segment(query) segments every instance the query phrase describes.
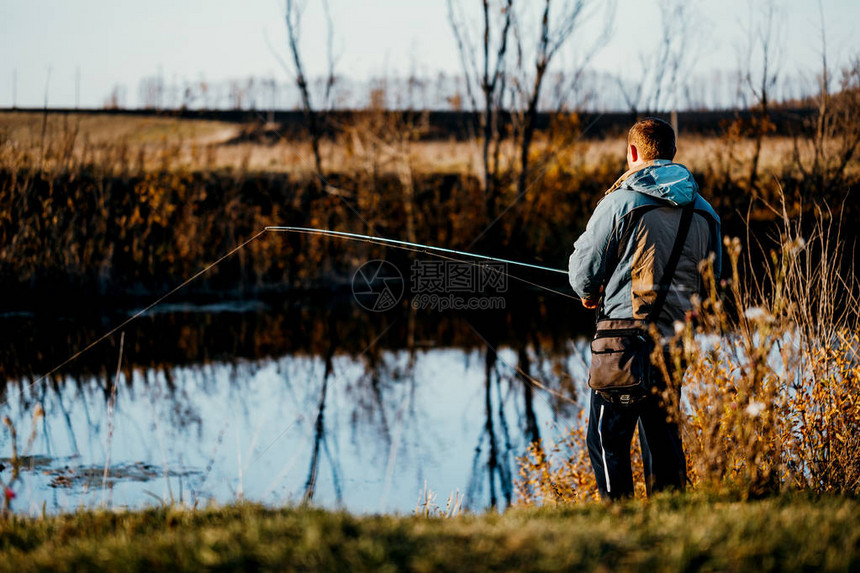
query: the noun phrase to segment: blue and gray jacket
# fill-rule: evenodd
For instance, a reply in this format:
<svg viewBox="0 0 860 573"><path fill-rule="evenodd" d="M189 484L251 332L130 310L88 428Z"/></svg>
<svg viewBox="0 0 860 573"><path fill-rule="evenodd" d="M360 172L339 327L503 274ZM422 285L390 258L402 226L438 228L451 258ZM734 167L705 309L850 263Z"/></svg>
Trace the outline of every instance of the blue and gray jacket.
<svg viewBox="0 0 860 573"><path fill-rule="evenodd" d="M700 279L698 263L714 252L714 271L719 278L721 256L720 219L708 202L697 193L698 187L692 175L686 167L667 160L653 160L624 174L607 192L596 208L584 232L574 244L574 251L569 260L569 281L575 292L584 299L598 300L603 286L602 318L646 320L656 298L664 267L668 261L678 230L683 206L695 201L693 218L663 310L655 322L664 337L673 334L673 322L682 319L692 305L690 299L699 289Z"/></svg>

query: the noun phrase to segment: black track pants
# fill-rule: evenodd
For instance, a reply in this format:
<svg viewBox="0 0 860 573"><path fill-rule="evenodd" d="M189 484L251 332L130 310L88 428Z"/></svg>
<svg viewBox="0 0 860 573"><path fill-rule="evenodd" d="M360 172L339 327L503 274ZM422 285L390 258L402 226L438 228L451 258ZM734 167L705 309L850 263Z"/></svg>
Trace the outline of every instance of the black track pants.
<svg viewBox="0 0 860 573"><path fill-rule="evenodd" d="M631 441L638 420L647 494L671 488L683 489L686 481L686 466L678 425L667 420L667 412L661 405L659 396L651 396L631 406L615 406L592 390L587 440L590 457L602 499L617 499L633 495L633 484L630 454Z"/></svg>

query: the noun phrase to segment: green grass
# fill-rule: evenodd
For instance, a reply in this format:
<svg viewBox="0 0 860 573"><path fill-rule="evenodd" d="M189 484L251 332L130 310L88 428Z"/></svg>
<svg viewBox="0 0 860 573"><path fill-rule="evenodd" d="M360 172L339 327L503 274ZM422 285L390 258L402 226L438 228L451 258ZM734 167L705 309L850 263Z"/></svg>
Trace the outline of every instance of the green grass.
<svg viewBox="0 0 860 573"><path fill-rule="evenodd" d="M712 570L796 571L805 570L843 571L860 569L860 502L854 499L787 496L752 502L713 501L701 497L677 496L611 506L596 504L557 509L517 509L502 514L467 515L448 520L418 517L364 516L305 509L267 509L250 504L194 511L169 508L124 513L84 512L41 519L16 517L0 522L0 571L167 570L231 569L373 571L490 570L645 570L649 571Z"/></svg>

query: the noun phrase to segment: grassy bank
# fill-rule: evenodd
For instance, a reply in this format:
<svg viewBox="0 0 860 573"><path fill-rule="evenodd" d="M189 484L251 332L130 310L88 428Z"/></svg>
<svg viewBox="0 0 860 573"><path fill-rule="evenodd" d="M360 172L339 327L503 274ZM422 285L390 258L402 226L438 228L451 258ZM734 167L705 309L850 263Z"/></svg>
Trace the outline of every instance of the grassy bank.
<svg viewBox="0 0 860 573"><path fill-rule="evenodd" d="M120 514L89 512L38 519L16 517L0 523L0 571L71 570L198 570L203 567L229 569L374 571L387 570L566 570L589 569L669 571L684 570L828 571L855 570L860 566L860 503L855 499L786 496L752 502L713 501L700 497L674 496L647 503L638 501L609 507L598 504L583 504L555 510L516 509L503 514L469 515L446 519L418 517L364 516L300 509L271 510L251 505L193 511L167 508Z"/></svg>

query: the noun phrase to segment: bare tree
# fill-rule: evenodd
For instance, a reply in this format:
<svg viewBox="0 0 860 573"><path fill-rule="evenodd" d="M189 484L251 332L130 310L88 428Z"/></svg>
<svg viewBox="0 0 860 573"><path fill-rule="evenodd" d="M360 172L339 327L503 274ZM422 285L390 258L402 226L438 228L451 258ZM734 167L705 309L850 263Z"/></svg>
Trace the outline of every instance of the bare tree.
<svg viewBox="0 0 860 573"><path fill-rule="evenodd" d="M564 0L560 1L544 0L533 63L533 69L528 69L522 58L526 51L523 45L523 32L520 28L520 20L516 19L517 57L516 75L513 83L516 94L513 100L521 129L519 137L519 174L517 188L517 197L523 196L527 192L531 148L537 126L539 104L546 74L553 59L579 26L587 20L589 5L597 5L593 0ZM574 72L572 81L568 85L571 90L576 86L588 61L599 44L595 44ZM603 2L609 9L608 14L613 14L614 2ZM607 29L611 20L611 16L607 21Z"/></svg>
<svg viewBox="0 0 860 573"><path fill-rule="evenodd" d="M300 92L304 113L307 118L311 137L316 171L325 186L325 180L323 173L320 146L322 130L318 112L312 102L308 80L305 71L300 49L301 21L306 2L299 0L286 0L285 18L288 35L288 44L292 58L296 84ZM327 27L326 47L327 51L327 71L323 96L324 108L328 107L331 101L332 89L335 83L335 72L336 60L333 47L334 29L328 0L323 0L322 5L325 12Z"/></svg>
<svg viewBox="0 0 860 573"><path fill-rule="evenodd" d="M482 0L480 26L469 22L461 3L448 0L448 14L457 44L466 81L466 94L472 110L479 115L482 140L483 185L486 202L486 211L492 225L498 214L498 201L501 193L502 143L511 133L502 120L510 117L513 121L517 158L510 161L519 163L518 194L523 194L528 185L530 152L536 130L542 91L554 58L580 25L587 20L588 6L609 6L608 14L612 13L613 2L600 3L595 0L544 0L539 11L539 24L535 33L526 29L518 14L527 14L536 4L509 0ZM574 85L590 57L586 57L574 75ZM481 40L477 47L472 41L472 31L478 28ZM535 38L534 47L524 45Z"/></svg>
<svg viewBox="0 0 860 573"><path fill-rule="evenodd" d="M500 167L501 143L504 135L499 125L499 116L503 109L509 40L513 17L513 0L481 0L482 17L480 51L473 45L469 32L469 26L459 3L448 0L448 17L457 42L465 77L467 95L473 111L480 114L480 125L483 136L482 150L483 184L487 214L491 221L495 218L500 182ZM479 87L482 97L480 111L475 93L475 86Z"/></svg>
<svg viewBox="0 0 860 573"><path fill-rule="evenodd" d="M163 105L164 84L161 75L142 78L139 83L139 99L143 108L155 110L161 109Z"/></svg>
<svg viewBox="0 0 860 573"><path fill-rule="evenodd" d="M845 180L845 172L860 147L860 54L855 54L843 70L838 92L831 95L832 74L828 63L826 30L822 5L819 1L821 53L821 70L819 78L819 93L817 97L817 112L814 117L813 133L809 142L812 148L811 160L807 163L802 160L799 140L795 139L794 148L795 164L809 184L806 190L825 200L835 191L839 191Z"/></svg>
<svg viewBox="0 0 860 573"><path fill-rule="evenodd" d="M750 190L758 189L758 173L763 139L773 128L770 119L770 110L771 96L778 79L778 69L779 45L776 9L772 0L769 0L763 4L754 4L750 2L751 20L754 24L749 27L746 49L746 63L743 69L743 80L755 102L755 111L751 119L751 127L754 138L753 156L751 160L748 179ZM760 10L758 17L754 16L756 8Z"/></svg>
<svg viewBox="0 0 860 573"><path fill-rule="evenodd" d="M660 33L657 44L653 51L646 49L638 54L639 74L635 76L616 76L615 80L620 93L632 115L636 117L641 112L650 112L677 107L676 96L678 89L682 89L687 69L695 59L697 45L693 35L695 21L697 17L695 4L685 0L673 0L658 3L660 15ZM666 102L667 92L671 92L671 102Z"/></svg>
<svg viewBox="0 0 860 573"><path fill-rule="evenodd" d="M120 84L115 84L107 98L105 99L104 106L105 109L120 109L125 107L125 87Z"/></svg>

